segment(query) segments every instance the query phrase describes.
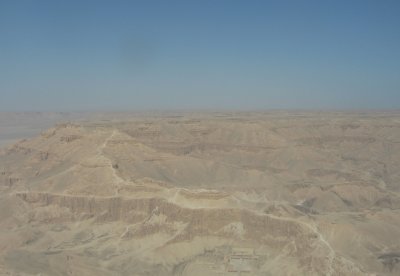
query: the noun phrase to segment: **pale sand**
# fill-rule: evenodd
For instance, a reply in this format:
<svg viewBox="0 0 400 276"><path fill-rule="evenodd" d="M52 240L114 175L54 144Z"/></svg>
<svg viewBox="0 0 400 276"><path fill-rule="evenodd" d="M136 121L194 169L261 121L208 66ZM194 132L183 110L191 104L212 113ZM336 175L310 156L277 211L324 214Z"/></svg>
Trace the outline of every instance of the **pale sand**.
<svg viewBox="0 0 400 276"><path fill-rule="evenodd" d="M207 113L99 114L72 124L59 124L28 139L0 148L0 275L239 275L378 275L400 275L400 245L400 113L370 112L283 112Z"/></svg>

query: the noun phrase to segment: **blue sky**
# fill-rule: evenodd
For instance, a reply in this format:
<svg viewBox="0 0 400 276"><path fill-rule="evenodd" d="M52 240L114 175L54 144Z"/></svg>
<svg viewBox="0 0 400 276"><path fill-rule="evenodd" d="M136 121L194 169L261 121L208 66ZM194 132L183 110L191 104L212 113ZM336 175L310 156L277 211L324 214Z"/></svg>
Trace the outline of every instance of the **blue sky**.
<svg viewBox="0 0 400 276"><path fill-rule="evenodd" d="M0 110L60 110L65 111L88 110L196 109L371 109L400 108L400 1L381 0L311 1L236 1L232 0L164 1L44 1L0 0Z"/></svg>

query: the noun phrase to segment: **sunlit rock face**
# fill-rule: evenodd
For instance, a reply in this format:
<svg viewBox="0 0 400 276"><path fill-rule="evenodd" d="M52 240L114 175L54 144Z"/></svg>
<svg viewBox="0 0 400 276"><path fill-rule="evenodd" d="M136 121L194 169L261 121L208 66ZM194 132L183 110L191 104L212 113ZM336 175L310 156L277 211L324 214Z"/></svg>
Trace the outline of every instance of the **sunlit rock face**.
<svg viewBox="0 0 400 276"><path fill-rule="evenodd" d="M240 113L114 114L112 119L107 114L76 122L59 124L31 138L0 148L0 275L239 275L400 275L400 113L309 113L281 112L261 113Z"/></svg>

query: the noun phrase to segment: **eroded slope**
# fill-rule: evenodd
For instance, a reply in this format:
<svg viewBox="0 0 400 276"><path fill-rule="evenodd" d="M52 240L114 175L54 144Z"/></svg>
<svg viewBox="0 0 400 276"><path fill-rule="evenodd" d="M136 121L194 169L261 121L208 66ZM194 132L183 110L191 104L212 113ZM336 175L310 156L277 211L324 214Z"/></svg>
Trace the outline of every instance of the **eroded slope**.
<svg viewBox="0 0 400 276"><path fill-rule="evenodd" d="M58 125L33 139L23 141L1 150L0 161L1 196L0 201L0 271L11 274L88 275L234 275L240 271L256 275L364 275L370 273L397 275L400 271L400 244L396 237L400 236L399 192L400 168L400 118L397 114L369 113L364 114L324 113L297 114L293 113L242 113L238 114L186 114L182 116L137 118L109 122L105 121Z"/></svg>

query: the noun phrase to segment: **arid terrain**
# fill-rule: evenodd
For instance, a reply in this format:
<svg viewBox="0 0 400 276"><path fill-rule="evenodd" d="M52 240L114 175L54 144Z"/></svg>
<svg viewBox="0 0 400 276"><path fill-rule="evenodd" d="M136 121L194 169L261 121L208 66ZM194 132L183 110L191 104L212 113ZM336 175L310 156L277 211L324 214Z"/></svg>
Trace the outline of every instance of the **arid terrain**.
<svg viewBox="0 0 400 276"><path fill-rule="evenodd" d="M128 114L93 116L86 120L67 115L68 123L59 123L33 137L0 146L0 275L304 275L400 275L400 112L277 112L235 112ZM1 121L7 121L8 114L2 114Z"/></svg>

